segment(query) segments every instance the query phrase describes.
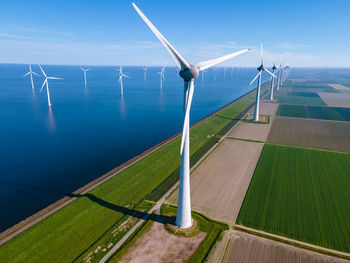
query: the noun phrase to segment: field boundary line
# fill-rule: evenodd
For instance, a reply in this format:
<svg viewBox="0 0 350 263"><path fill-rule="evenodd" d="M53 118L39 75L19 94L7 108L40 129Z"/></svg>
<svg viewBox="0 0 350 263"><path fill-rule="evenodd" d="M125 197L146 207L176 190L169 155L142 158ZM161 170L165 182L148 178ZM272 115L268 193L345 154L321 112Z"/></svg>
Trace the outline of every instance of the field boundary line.
<svg viewBox="0 0 350 263"><path fill-rule="evenodd" d="M350 253L348 253L323 247L309 243L282 236L281 236L263 231L262 230L258 230L241 225L234 224L233 229L236 230L241 231L243 232L272 240L280 242L300 248L303 248L312 251L332 256L344 259L350 259Z"/></svg>
<svg viewBox="0 0 350 263"><path fill-rule="evenodd" d="M333 153L345 154L349 155L350 153L350 152L343 152L330 150L315 148L304 147L291 145L284 144L280 144L269 142L268 141L264 143L266 144L278 146L282 146L286 147L302 149L306 150L310 150L326 152Z"/></svg>
<svg viewBox="0 0 350 263"><path fill-rule="evenodd" d="M296 119L314 120L318 121L327 122L333 122L349 124L350 122L350 121L333 120L325 119L310 118L300 117L285 116L281 115L275 115L275 117L285 118Z"/></svg>
<svg viewBox="0 0 350 263"><path fill-rule="evenodd" d="M230 137L228 135L226 139L229 140L236 140L249 142L256 143L266 143L265 141L261 141L249 139L240 138L234 137Z"/></svg>

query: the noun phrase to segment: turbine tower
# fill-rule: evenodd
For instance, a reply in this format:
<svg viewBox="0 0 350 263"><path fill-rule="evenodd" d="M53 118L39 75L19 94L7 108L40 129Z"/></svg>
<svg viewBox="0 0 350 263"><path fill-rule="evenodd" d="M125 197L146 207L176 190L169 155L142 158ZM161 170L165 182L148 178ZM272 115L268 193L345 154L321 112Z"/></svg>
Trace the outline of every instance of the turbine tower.
<svg viewBox="0 0 350 263"><path fill-rule="evenodd" d="M145 67L143 68L144 72L144 81L146 81L146 78L148 67Z"/></svg>
<svg viewBox="0 0 350 263"><path fill-rule="evenodd" d="M85 87L87 87L87 83L86 72L90 70L91 70L91 68L85 69L82 67L79 68L84 72L84 79Z"/></svg>
<svg viewBox="0 0 350 263"><path fill-rule="evenodd" d="M51 106L50 96L48 84L48 80L51 79L64 79L62 78L52 77L48 77L45 73L41 66L39 65L40 68L45 78L45 79L42 86L40 90L40 94L42 90L45 84L46 84L46 88L48 101L48 107L51 108L52 104Z"/></svg>
<svg viewBox="0 0 350 263"><path fill-rule="evenodd" d="M121 91L121 96L123 96L123 77L129 78L129 76L128 76L124 74L123 75L122 66L120 66L120 69L116 69L118 72L119 70L119 79Z"/></svg>
<svg viewBox="0 0 350 263"><path fill-rule="evenodd" d="M274 98L274 77L271 76L271 83L270 96L270 100L273 100ZM272 70L273 68L272 74L274 74L276 72L277 68L273 60L273 65Z"/></svg>
<svg viewBox="0 0 350 263"><path fill-rule="evenodd" d="M277 71L276 72L280 73L278 74L277 85L277 89L275 90L279 90L281 83L282 85L281 80L283 76L283 71L286 71L280 62L280 66L277 67Z"/></svg>
<svg viewBox="0 0 350 263"><path fill-rule="evenodd" d="M33 78L33 74L39 76L40 76L40 75L32 71L31 66L31 64L29 64L29 72L24 75L23 77L28 76L26 75L30 75L32 90L34 93L34 87Z"/></svg>
<svg viewBox="0 0 350 263"><path fill-rule="evenodd" d="M165 67L163 67L160 72L156 73L160 75L160 88L162 91L162 81L165 80Z"/></svg>
<svg viewBox="0 0 350 263"><path fill-rule="evenodd" d="M261 65L256 69L259 71L255 78L254 78L250 84L251 85L254 83L257 78L258 78L257 91L256 97L256 101L254 113L254 121L259 121L259 116L260 98L260 93L261 79L261 75L263 71L267 72L269 74L273 77L276 78L276 76L269 71L264 67L263 58L263 53L262 42L261 45L260 49L261 61Z"/></svg>
<svg viewBox="0 0 350 263"><path fill-rule="evenodd" d="M181 55L162 35L134 3L131 3L137 12L147 25L153 32L159 40L169 52L175 61L180 70L179 75L184 79L184 120L182 134L180 151L181 159L180 172L179 189L178 204L177 208L176 225L181 228L189 228L192 224L190 194L190 150L189 146L190 132L190 111L194 90L194 80L198 77L199 73L219 63L239 55L248 51L248 49L241 50L216 59L211 60L198 63L199 64L193 65L189 64Z"/></svg>

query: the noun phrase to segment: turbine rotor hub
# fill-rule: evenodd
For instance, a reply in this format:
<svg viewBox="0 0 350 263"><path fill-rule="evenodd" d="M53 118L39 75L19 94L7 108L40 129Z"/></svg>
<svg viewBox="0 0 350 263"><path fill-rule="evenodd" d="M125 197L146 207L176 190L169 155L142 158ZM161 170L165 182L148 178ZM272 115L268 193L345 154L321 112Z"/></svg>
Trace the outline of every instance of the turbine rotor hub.
<svg viewBox="0 0 350 263"><path fill-rule="evenodd" d="M179 74L186 82L190 81L192 78L193 80L196 79L198 77L199 73L200 72L198 67L193 65L190 65L190 68L186 68L186 69L180 71Z"/></svg>

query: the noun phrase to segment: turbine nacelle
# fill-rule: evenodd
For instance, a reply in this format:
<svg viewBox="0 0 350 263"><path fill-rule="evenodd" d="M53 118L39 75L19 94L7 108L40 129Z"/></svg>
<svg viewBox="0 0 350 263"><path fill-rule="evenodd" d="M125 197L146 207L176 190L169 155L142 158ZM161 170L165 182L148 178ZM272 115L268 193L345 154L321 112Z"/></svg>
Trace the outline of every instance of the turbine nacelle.
<svg viewBox="0 0 350 263"><path fill-rule="evenodd" d="M265 70L265 68L263 64L261 65L257 68L258 71Z"/></svg>
<svg viewBox="0 0 350 263"><path fill-rule="evenodd" d="M184 80L186 82L193 80L197 78L200 72L200 70L197 66L193 65L190 65L190 67L180 71L179 74Z"/></svg>

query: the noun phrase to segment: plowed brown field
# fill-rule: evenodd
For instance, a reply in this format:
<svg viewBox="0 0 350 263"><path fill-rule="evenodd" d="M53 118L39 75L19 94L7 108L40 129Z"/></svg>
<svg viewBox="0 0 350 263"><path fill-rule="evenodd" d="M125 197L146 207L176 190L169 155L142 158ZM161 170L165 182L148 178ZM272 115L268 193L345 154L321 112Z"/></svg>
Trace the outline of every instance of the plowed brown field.
<svg viewBox="0 0 350 263"><path fill-rule="evenodd" d="M237 140L225 139L191 175L191 197L192 209L201 213L213 219L221 221L233 225L235 222L252 176L263 147L262 143L249 142ZM176 205L177 201L178 191L175 191L167 201L168 203Z"/></svg>
<svg viewBox="0 0 350 263"><path fill-rule="evenodd" d="M346 122L330 121L283 117L276 116L270 131L267 141L276 144L289 145L294 146L311 148L329 150L343 152L350 152L350 123Z"/></svg>

